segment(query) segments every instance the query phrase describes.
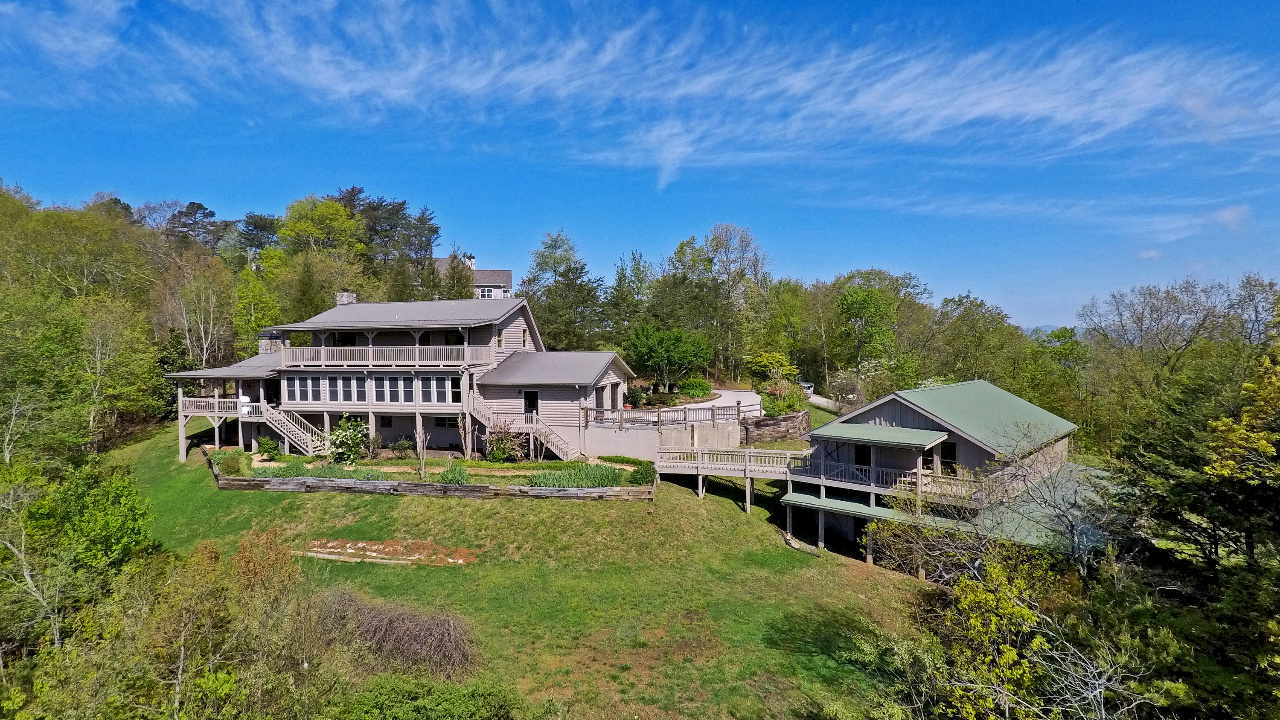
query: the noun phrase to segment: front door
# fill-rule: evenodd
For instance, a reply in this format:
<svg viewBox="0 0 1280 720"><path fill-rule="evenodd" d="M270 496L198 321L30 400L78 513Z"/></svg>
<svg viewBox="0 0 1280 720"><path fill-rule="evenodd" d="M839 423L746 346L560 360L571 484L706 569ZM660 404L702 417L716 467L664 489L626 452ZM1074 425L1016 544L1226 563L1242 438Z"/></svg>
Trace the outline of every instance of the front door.
<svg viewBox="0 0 1280 720"><path fill-rule="evenodd" d="M524 414L537 414L539 410L539 395L538 391L531 391L527 390L523 392L524 402Z"/></svg>

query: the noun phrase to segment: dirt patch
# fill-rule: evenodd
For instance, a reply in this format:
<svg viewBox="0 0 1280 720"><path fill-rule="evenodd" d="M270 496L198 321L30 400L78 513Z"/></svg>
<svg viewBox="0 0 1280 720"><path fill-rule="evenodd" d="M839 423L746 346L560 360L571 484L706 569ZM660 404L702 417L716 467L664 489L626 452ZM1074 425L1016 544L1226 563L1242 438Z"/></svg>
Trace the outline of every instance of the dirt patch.
<svg viewBox="0 0 1280 720"><path fill-rule="evenodd" d="M468 548L446 548L431 541L413 540L355 541L323 538L309 541L303 554L313 557L353 562L367 561L371 562L438 566L472 564L478 561L478 555Z"/></svg>

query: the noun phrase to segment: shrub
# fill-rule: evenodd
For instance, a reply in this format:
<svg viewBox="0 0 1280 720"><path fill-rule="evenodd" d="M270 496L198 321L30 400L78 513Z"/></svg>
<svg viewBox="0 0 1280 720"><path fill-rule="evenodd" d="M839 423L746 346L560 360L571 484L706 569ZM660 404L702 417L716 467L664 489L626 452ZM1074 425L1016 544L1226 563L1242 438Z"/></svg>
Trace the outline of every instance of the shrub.
<svg viewBox="0 0 1280 720"><path fill-rule="evenodd" d="M521 462L526 460L524 436L511 431L511 422L507 420L497 420L487 431L485 437L486 458L493 462Z"/></svg>
<svg viewBox="0 0 1280 720"><path fill-rule="evenodd" d="M679 392L692 398L702 398L711 395L713 391L712 385L703 378L691 377L681 381L678 386Z"/></svg>
<svg viewBox="0 0 1280 720"><path fill-rule="evenodd" d="M627 456L605 455L598 458L598 459L604 462L622 464L634 466L638 466L648 461L643 460Z"/></svg>
<svg viewBox="0 0 1280 720"><path fill-rule="evenodd" d="M645 485L652 484L655 480L657 476L656 468L654 462L645 461L641 461L634 471L630 472L629 482L633 485Z"/></svg>
<svg viewBox="0 0 1280 720"><path fill-rule="evenodd" d="M625 403L630 405L634 408L638 408L646 402L647 392L643 387L638 385L629 386L625 393Z"/></svg>
<svg viewBox="0 0 1280 720"><path fill-rule="evenodd" d="M538 473L529 478L526 484L533 487L576 488L611 487L623 485L624 471L608 465L581 463L576 463L560 471Z"/></svg>
<svg viewBox="0 0 1280 720"><path fill-rule="evenodd" d="M796 383L781 381L775 382L764 388L761 394L763 411L768 418L797 412L805 401L805 396L802 388Z"/></svg>
<svg viewBox="0 0 1280 720"><path fill-rule="evenodd" d="M413 441L404 437L402 437L391 443L390 448L397 459L405 459L414 454L415 450Z"/></svg>
<svg viewBox="0 0 1280 720"><path fill-rule="evenodd" d="M366 453L369 443L369 430L367 424L361 420L345 415L329 433L329 443L332 459L338 462L353 462L359 460Z"/></svg>
<svg viewBox="0 0 1280 720"><path fill-rule="evenodd" d="M439 474L437 481L444 484L463 485L469 483L468 474L465 467L461 464L453 461L444 471Z"/></svg>
<svg viewBox="0 0 1280 720"><path fill-rule="evenodd" d="M281 458L281 449L277 441L270 437L260 437L258 440L258 453L270 461L275 461Z"/></svg>
<svg viewBox="0 0 1280 720"><path fill-rule="evenodd" d="M383 675L375 678L337 707L331 709L325 718L354 720L513 720L521 703L512 691L487 682L475 681L466 684L398 675Z"/></svg>
<svg viewBox="0 0 1280 720"><path fill-rule="evenodd" d="M349 469L333 464L309 468L300 460L294 459L282 466L253 468L252 477L263 478L283 478L310 477L340 479L371 480L385 480L389 478L388 474L380 470L360 467Z"/></svg>
<svg viewBox="0 0 1280 720"><path fill-rule="evenodd" d="M243 471L241 458L238 453L228 453L217 465L219 473L224 476L233 477L241 476Z"/></svg>
<svg viewBox="0 0 1280 720"><path fill-rule="evenodd" d="M397 663L403 667L422 667L441 678L452 678L464 673L472 667L475 657L468 628L462 618L450 613L429 613L415 607L393 603L369 601L347 590L336 590L327 594L325 600L328 612L326 623L350 628L357 639L383 659Z"/></svg>
<svg viewBox="0 0 1280 720"><path fill-rule="evenodd" d="M788 361L785 355L775 352L764 352L755 354L747 359L745 364L748 375L758 382L765 382L783 380L794 380L798 373L798 369Z"/></svg>

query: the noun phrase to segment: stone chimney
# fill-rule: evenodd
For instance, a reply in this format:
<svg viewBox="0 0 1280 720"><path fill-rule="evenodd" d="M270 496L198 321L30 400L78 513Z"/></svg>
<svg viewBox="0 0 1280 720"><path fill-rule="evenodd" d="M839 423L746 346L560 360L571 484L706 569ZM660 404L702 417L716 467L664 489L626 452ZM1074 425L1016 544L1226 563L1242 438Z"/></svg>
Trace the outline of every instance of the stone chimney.
<svg viewBox="0 0 1280 720"><path fill-rule="evenodd" d="M284 337L282 333L271 331L267 331L258 334L258 353L259 355L282 351L285 345Z"/></svg>
<svg viewBox="0 0 1280 720"><path fill-rule="evenodd" d="M336 304L339 306L353 304L357 301L356 294L346 289L343 289L336 294Z"/></svg>

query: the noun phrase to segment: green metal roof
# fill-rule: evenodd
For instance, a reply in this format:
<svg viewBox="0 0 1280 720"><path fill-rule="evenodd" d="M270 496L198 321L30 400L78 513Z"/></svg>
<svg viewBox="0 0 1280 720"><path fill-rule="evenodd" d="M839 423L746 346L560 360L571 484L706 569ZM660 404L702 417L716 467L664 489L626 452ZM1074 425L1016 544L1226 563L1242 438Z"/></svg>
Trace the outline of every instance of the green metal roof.
<svg viewBox="0 0 1280 720"><path fill-rule="evenodd" d="M810 437L837 441L923 449L933 446L947 437L947 433L938 431L887 426L855 423L830 423L810 432Z"/></svg>
<svg viewBox="0 0 1280 720"><path fill-rule="evenodd" d="M982 379L921 389L898 391L895 395L1000 454L1016 454L1036 449L1076 430L1076 425Z"/></svg>

